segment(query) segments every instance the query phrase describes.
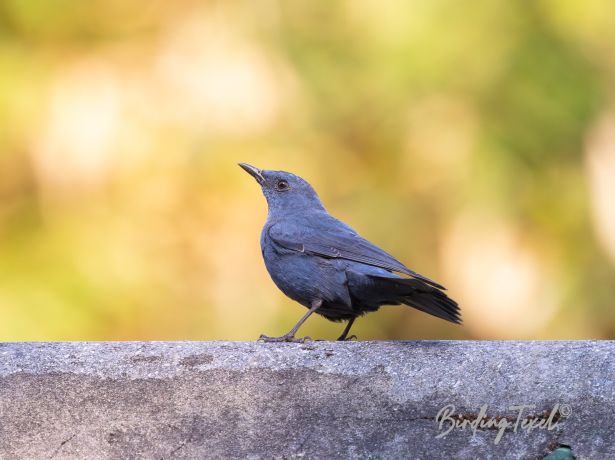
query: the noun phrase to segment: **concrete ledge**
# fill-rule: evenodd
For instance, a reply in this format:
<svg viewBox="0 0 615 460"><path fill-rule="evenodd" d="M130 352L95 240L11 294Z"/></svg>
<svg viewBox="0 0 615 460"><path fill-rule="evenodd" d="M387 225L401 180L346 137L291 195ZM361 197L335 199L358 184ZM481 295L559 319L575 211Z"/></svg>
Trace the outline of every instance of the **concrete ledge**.
<svg viewBox="0 0 615 460"><path fill-rule="evenodd" d="M153 458L160 459L183 458L514 458L541 459L561 445L569 446L578 458L615 458L615 341L563 342L431 342L425 341L279 344L210 342L150 343L0 343L0 459L69 458ZM509 408L520 405L535 405L524 411L521 420L531 416L549 419L550 427L512 430L519 411ZM450 425L445 416L440 430L435 416L448 404L455 407L452 417L467 428L455 428L441 438ZM467 424L478 419L483 405L487 405L484 422L492 418L499 425L474 431ZM508 423L499 442L495 443L500 427Z"/></svg>

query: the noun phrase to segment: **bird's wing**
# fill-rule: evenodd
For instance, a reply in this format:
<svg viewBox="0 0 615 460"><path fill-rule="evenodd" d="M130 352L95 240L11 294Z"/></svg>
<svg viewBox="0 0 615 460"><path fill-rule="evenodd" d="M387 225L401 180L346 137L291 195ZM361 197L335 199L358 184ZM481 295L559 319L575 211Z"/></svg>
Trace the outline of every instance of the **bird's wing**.
<svg viewBox="0 0 615 460"><path fill-rule="evenodd" d="M439 289L445 289L444 287L432 280L411 270L389 254L371 243L360 236L349 227L336 219L335 225L319 226L319 228L302 225L290 225L286 222L273 225L269 228L268 233L271 239L278 245L290 250L316 255L327 258L340 258L382 268L389 271L401 273L411 276Z"/></svg>

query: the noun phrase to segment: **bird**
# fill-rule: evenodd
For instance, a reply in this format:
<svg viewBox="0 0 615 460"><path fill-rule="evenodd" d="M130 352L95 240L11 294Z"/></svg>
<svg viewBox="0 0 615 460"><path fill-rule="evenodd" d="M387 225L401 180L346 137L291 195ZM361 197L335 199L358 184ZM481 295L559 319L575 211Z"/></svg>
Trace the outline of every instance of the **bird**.
<svg viewBox="0 0 615 460"><path fill-rule="evenodd" d="M260 169L245 163L239 163L240 167L253 177L260 186L268 204L268 215L260 236L261 251L267 270L276 286L289 298L308 308L307 312L288 333L278 337L261 335L259 340L266 342L304 342L311 337L296 337L298 330L311 315L315 313L335 322L348 321L337 341L353 340L349 333L356 319L364 314L377 311L382 305L405 305L453 323L461 324L461 313L457 303L446 295L442 285L410 269L386 252L359 235L353 228L329 214L313 187L305 180L291 172Z"/></svg>

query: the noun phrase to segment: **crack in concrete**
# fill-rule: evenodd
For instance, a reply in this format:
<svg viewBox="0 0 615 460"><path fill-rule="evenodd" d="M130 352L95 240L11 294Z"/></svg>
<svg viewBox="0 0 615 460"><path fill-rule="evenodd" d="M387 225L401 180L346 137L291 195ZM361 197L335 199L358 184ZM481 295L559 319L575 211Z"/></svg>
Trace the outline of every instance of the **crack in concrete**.
<svg viewBox="0 0 615 460"><path fill-rule="evenodd" d="M65 440L60 443L60 444L55 450L49 458L50 460L54 458L66 444L70 442L76 435L76 433L75 433Z"/></svg>

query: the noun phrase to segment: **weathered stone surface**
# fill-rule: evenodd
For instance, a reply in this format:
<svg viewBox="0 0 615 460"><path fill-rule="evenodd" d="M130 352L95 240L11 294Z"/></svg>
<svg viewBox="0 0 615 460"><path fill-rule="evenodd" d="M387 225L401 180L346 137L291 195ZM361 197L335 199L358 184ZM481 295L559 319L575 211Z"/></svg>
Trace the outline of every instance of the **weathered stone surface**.
<svg viewBox="0 0 615 460"><path fill-rule="evenodd" d="M283 344L207 342L151 343L0 343L0 459L79 458L165 459L218 458L462 458L514 458L541 459L562 444L570 447L577 458L615 458L615 341L558 342L374 342ZM556 416L558 426L551 430L506 430L498 444L494 444L499 429L456 429L438 440L439 429L434 417L449 403L469 420L475 419L482 405L488 404L487 417L507 417L514 423L517 414L510 406L528 404L537 406L524 414L535 415L550 412L556 404L570 412L567 417Z"/></svg>

